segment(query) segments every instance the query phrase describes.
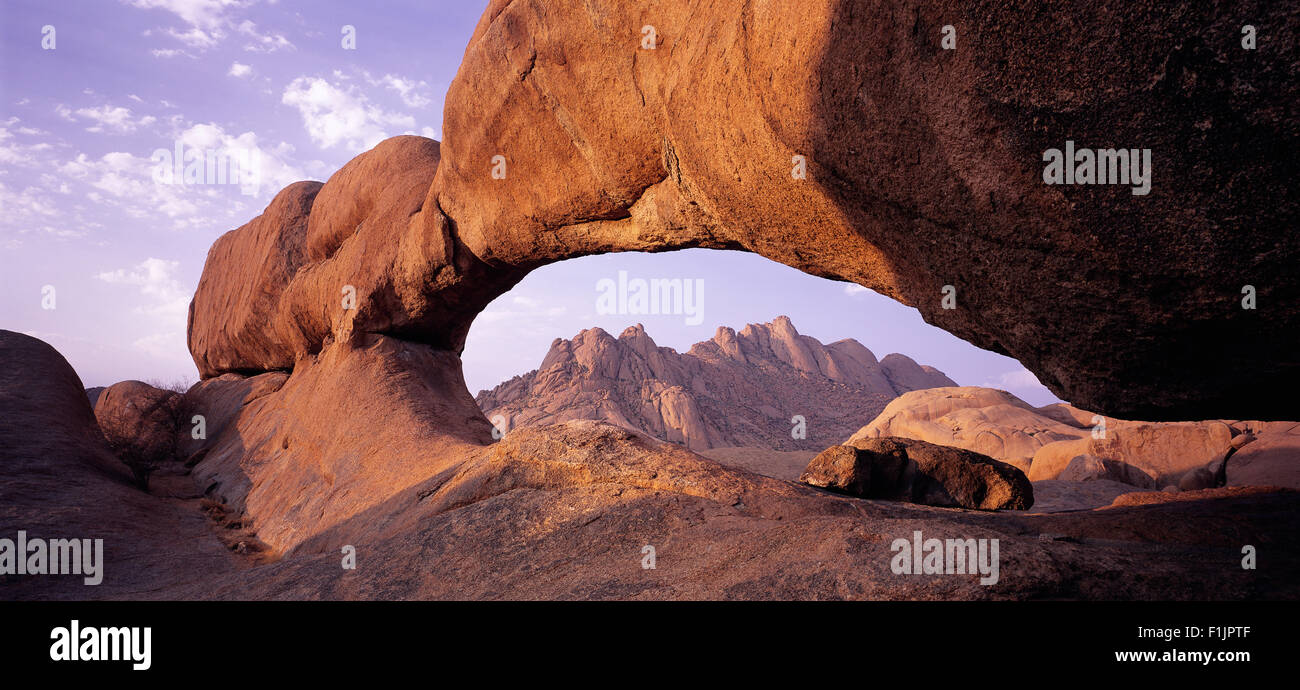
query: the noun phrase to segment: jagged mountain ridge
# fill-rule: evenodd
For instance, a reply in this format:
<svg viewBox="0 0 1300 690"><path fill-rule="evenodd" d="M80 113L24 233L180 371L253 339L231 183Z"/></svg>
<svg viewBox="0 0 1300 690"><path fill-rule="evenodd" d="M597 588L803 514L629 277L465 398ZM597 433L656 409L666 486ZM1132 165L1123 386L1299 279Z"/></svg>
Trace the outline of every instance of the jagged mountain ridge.
<svg viewBox="0 0 1300 690"><path fill-rule="evenodd" d="M788 450L818 450L844 439L881 412L890 401L907 391L956 385L938 369L921 365L902 354L890 354L880 360L857 340L845 339L824 345L816 339L799 333L786 315L766 324L750 324L740 331L720 326L712 339L697 343L685 353L657 345L640 324L626 329L617 339L600 328L583 330L571 340L556 339L538 368L476 395L476 401L489 419L504 417L506 428L543 425L578 419L604 420L697 450L741 446ZM805 438L794 438L795 415L805 418Z"/></svg>

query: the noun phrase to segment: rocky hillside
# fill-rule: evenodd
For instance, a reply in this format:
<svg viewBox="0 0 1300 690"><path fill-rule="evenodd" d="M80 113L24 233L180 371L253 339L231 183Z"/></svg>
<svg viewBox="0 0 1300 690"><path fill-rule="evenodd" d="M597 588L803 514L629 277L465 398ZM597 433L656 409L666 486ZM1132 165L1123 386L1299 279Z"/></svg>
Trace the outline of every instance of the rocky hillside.
<svg viewBox="0 0 1300 690"><path fill-rule="evenodd" d="M824 345L815 338L799 334L789 318L782 315L769 324L750 324L740 331L721 326L713 339L696 344L685 354L657 345L640 324L627 329L617 338L598 328L581 331L572 340L556 339L539 368L478 394L476 401L489 419L504 417L503 427L537 426L579 419L606 421L698 450L725 447L758 447L777 450L819 450L846 437L882 411L897 396L913 390L957 385L937 369L920 365L904 355L891 354L878 361L872 352L853 338ZM806 434L796 434L794 417L803 416Z"/></svg>

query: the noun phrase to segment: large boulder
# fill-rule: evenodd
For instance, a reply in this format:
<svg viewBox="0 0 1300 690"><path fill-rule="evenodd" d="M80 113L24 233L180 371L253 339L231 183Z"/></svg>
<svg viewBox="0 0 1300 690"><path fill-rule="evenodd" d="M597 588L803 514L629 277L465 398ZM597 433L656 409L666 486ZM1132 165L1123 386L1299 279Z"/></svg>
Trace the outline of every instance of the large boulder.
<svg viewBox="0 0 1300 690"><path fill-rule="evenodd" d="M851 444L832 447L815 457L800 477L800 482L865 498L892 500L938 506L987 510L1010 509L1027 509L1033 505L1033 487L1022 472L1014 467L972 451L901 438L860 439Z"/></svg>
<svg viewBox="0 0 1300 690"><path fill-rule="evenodd" d="M1072 458L1063 470L1056 475L1054 479L1068 481L1089 481L1106 480L1144 488L1157 488L1155 479L1138 468L1123 462L1099 457L1089 454L1083 454ZM1051 481L1050 478L1038 481Z"/></svg>
<svg viewBox="0 0 1300 690"><path fill-rule="evenodd" d="M873 420L850 437L848 443L863 439L890 437L902 437L962 448L986 455L1028 471L1031 460L1041 447L1057 441L1082 438L1088 432L1047 416L1009 393L996 389L976 387L946 387L908 392L895 399Z"/></svg>
<svg viewBox="0 0 1300 690"><path fill-rule="evenodd" d="M299 182L284 189L261 216L219 238L209 252L202 278L190 307L189 348L204 379L230 373L245 375L293 368L299 358L318 354L330 342L382 332L459 353L474 316L493 299L516 283L526 272L507 267L490 270L461 246L430 188L439 160L438 142L423 137L402 135L382 142L349 163L325 183Z"/></svg>
<svg viewBox="0 0 1300 690"><path fill-rule="evenodd" d="M305 261L305 241L309 212L322 185L318 182L298 182L280 191L262 214L242 226L223 235L210 247L202 276L189 308L188 345L198 370L206 378L229 372L258 372L292 367L297 352L278 327L277 316L281 296Z"/></svg>
<svg viewBox="0 0 1300 690"><path fill-rule="evenodd" d="M142 485L147 485L151 474L177 462L177 447L179 434L186 417L182 396L176 392L158 388L139 381L124 381L105 388L94 407L95 417L111 449L133 473Z"/></svg>

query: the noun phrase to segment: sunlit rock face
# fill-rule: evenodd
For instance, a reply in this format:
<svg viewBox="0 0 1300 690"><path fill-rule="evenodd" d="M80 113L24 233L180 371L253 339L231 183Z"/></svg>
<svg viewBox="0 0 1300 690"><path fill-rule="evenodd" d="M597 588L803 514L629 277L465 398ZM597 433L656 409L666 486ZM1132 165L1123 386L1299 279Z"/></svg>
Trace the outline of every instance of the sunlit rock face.
<svg viewBox="0 0 1300 690"><path fill-rule="evenodd" d="M327 182L312 205L303 187L248 226L214 248L191 323L191 347L205 375L292 367L294 359L355 331L392 335L458 352L475 313L533 268L551 261L598 252L706 247L744 248L820 276L857 282L918 308L926 320L982 347L1015 356L1059 396L1085 408L1129 419L1296 418L1296 403L1266 401L1260 392L1297 383L1296 201L1291 187L1297 139L1297 88L1295 46L1266 40L1257 51L1241 47L1239 17L1218 6L1190 3L1180 11L1105 2L1044 8L1036 3L901 2L869 9L852 2L801 3L504 1L492 2L476 30L446 100L443 143L402 136L361 155ZM1125 185L1045 184L1045 153L1067 149L1151 151L1144 195ZM1279 5L1259 8L1252 22L1279 32L1299 21ZM257 277L222 285L210 274L231 272L235 263L257 263ZM231 300L251 280L269 281L255 299ZM1090 26L1127 38L1099 45ZM946 24L955 30L955 49L941 46ZM342 307L345 287L355 289L355 308ZM215 305L224 305L225 327L214 326ZM241 321L241 308L264 318Z"/></svg>

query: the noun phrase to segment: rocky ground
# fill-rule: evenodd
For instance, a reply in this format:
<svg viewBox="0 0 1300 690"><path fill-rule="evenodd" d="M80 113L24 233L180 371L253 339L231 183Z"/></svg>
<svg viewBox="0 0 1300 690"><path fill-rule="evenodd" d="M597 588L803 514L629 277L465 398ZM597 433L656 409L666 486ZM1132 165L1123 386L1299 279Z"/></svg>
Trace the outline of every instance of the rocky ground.
<svg viewBox="0 0 1300 690"><path fill-rule="evenodd" d="M104 537L107 560L103 585L88 588L76 577L6 577L5 598L260 598L823 599L853 598L978 599L1102 598L1181 599L1293 598L1300 583L1294 549L1300 493L1278 488L1223 488L1177 493L1126 493L1107 508L1065 512L961 510L845 496L723 465L681 448L617 427L586 421L513 431L500 441L451 445L391 418L393 400L432 384L399 373L377 391L363 390L373 372L419 359L419 353L385 341L351 358L373 357L374 363L348 372L325 360L330 375L300 383L278 374L224 376L196 385L185 397L209 418L208 435L184 462L193 493L179 498L172 487L142 489L108 447L76 374L49 345L7 331L0 334L1 433L6 440L0 472L0 534ZM999 582L981 586L977 576L893 574L891 543L918 530L927 538L1000 540ZM323 465L320 449L300 450L297 426L283 423L292 414L299 384L314 393L316 421L349 465ZM368 460L369 440L348 430L366 427L373 413L389 417L382 470ZM329 387L382 398L359 408L332 399ZM1241 548L1248 543L1265 555L1258 570L1241 569ZM343 569L344 546L355 546L357 569ZM654 568L644 568L647 546L654 548ZM248 463L249 446L263 462Z"/></svg>

